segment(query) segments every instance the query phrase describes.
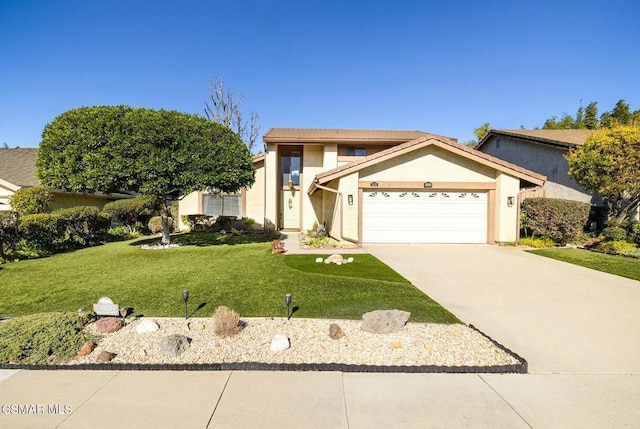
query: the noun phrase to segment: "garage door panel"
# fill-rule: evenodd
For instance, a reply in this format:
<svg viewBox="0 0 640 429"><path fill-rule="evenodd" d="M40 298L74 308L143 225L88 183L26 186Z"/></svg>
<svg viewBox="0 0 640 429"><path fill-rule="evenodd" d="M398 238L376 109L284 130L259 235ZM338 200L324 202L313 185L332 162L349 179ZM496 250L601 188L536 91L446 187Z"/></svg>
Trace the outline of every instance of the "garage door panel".
<svg viewBox="0 0 640 429"><path fill-rule="evenodd" d="M372 243L376 242L421 243L486 243L487 201L486 193L458 192L386 192L364 192L363 217L363 241Z"/></svg>

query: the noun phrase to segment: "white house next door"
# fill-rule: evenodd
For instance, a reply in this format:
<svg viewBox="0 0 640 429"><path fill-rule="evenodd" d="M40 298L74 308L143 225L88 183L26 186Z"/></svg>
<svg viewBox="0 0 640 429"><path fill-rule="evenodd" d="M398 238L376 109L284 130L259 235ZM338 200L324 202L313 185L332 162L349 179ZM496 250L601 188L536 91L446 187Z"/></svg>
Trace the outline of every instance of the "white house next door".
<svg viewBox="0 0 640 429"><path fill-rule="evenodd" d="M364 190L363 197L362 239L364 243L487 243L487 192L466 192L390 191Z"/></svg>

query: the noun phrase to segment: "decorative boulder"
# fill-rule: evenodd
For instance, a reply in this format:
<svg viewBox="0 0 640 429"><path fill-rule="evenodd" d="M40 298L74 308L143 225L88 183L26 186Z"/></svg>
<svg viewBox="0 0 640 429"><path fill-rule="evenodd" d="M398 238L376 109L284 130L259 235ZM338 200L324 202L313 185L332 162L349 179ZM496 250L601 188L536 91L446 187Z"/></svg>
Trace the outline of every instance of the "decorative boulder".
<svg viewBox="0 0 640 429"><path fill-rule="evenodd" d="M290 348L290 343L289 339L286 335L279 333L281 334L276 334L273 339L270 346L271 351L276 352L282 351L286 350Z"/></svg>
<svg viewBox="0 0 640 429"><path fill-rule="evenodd" d="M136 327L136 333L139 334L152 333L158 331L159 327L159 325L155 322L149 319L143 319Z"/></svg>
<svg viewBox="0 0 640 429"><path fill-rule="evenodd" d="M97 362L100 363L106 363L112 361L117 355L117 354L110 352L106 351L102 351L98 356L97 358Z"/></svg>
<svg viewBox="0 0 640 429"><path fill-rule="evenodd" d="M162 351L165 356L173 358L177 357L184 352L190 347L191 339L183 335L177 334L173 334L163 338L160 345Z"/></svg>
<svg viewBox="0 0 640 429"><path fill-rule="evenodd" d="M111 333L117 331L122 328L123 324L122 319L115 317L108 317L99 319L96 323L96 328L98 332L102 334L106 334Z"/></svg>
<svg viewBox="0 0 640 429"><path fill-rule="evenodd" d="M368 332L379 334L387 334L400 332L406 324L409 318L411 313L409 312L398 310L378 310L366 313L362 317L362 322L361 329Z"/></svg>
<svg viewBox="0 0 640 429"><path fill-rule="evenodd" d="M83 357L88 355L91 354L95 347L95 343L91 341L88 341L83 344L81 348L78 352L77 354L79 357Z"/></svg>
<svg viewBox="0 0 640 429"><path fill-rule="evenodd" d="M344 260L343 256L339 254L335 254L331 255L324 260L324 263L327 264L331 263L342 264Z"/></svg>
<svg viewBox="0 0 640 429"><path fill-rule="evenodd" d="M334 323L333 322L330 326L329 331L329 337L335 340L345 337L345 334L344 332L338 324Z"/></svg>

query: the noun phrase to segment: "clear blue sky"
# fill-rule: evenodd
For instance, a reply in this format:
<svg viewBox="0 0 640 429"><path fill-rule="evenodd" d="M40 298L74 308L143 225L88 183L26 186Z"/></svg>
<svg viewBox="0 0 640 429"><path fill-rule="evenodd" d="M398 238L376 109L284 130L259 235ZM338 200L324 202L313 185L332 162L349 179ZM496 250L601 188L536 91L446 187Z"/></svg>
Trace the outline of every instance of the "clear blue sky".
<svg viewBox="0 0 640 429"><path fill-rule="evenodd" d="M43 126L65 111L80 106L121 104L202 113L210 79L222 75L228 88L245 96L242 110L258 112L263 135L271 127L414 129L450 136L464 142L473 138L473 129L487 121L495 128L537 127L550 115L574 114L580 102L598 101L600 111L611 110L618 99L625 98L633 110L640 109L640 2L633 0L587 1L494 1L490 0L428 1L302 1L210 1L122 0L98 1L0 0L0 144L32 148L39 144Z"/></svg>

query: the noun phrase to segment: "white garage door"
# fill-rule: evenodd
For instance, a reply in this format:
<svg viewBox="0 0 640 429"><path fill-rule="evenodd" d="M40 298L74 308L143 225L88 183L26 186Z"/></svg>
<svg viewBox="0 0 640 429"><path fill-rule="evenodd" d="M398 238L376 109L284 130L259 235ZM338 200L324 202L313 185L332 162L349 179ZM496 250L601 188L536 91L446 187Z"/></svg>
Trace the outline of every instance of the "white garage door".
<svg viewBox="0 0 640 429"><path fill-rule="evenodd" d="M363 206L363 242L368 243L487 243L487 194L482 192L408 192L364 191Z"/></svg>

